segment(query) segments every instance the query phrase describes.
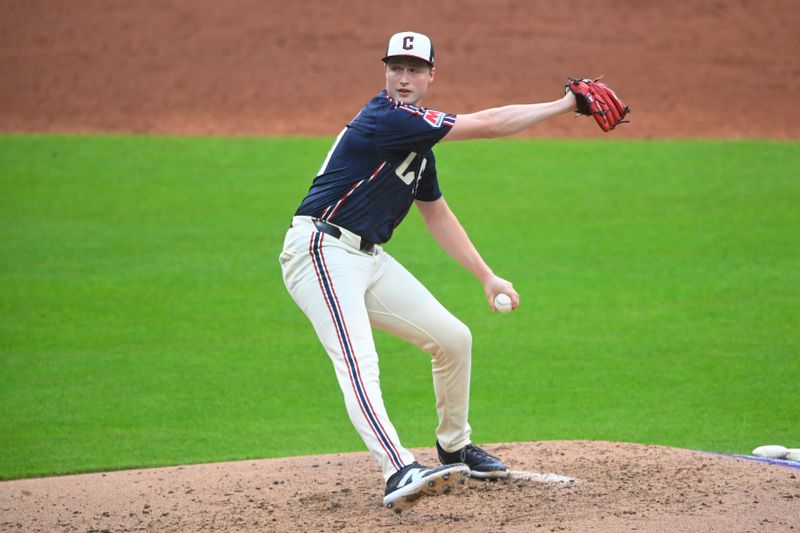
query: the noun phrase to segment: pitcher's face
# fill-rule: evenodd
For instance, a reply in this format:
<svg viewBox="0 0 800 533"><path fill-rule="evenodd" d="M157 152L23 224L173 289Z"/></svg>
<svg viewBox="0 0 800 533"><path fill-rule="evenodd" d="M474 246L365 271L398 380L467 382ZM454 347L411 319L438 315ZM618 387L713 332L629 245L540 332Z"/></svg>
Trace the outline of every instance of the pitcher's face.
<svg viewBox="0 0 800 533"><path fill-rule="evenodd" d="M427 93L429 85L434 81L435 69L422 59L408 57L391 57L386 60L385 74L386 78L386 90L388 95L401 103L418 106Z"/></svg>

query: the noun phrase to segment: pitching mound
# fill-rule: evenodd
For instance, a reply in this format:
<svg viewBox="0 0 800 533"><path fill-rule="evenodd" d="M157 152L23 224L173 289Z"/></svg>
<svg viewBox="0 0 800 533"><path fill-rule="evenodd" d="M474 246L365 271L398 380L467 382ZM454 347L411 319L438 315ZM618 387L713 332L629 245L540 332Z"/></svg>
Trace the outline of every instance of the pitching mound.
<svg viewBox="0 0 800 533"><path fill-rule="evenodd" d="M486 446L488 450L502 456L513 470L511 479L497 482L468 481L457 493L422 500L412 509L398 516L382 507L383 484L373 460L365 453L359 453L224 463L0 482L0 530L7 531L356 531L575 531L800 531L800 469L693 451L622 443L557 441ZM435 463L431 449L414 450L421 462Z"/></svg>

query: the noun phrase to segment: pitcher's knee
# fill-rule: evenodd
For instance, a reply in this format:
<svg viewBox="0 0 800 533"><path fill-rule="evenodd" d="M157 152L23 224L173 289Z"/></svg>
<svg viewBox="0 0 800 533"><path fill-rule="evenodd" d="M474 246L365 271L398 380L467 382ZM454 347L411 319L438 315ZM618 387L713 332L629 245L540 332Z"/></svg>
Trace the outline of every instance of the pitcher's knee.
<svg viewBox="0 0 800 533"><path fill-rule="evenodd" d="M469 358L471 354L472 340L472 335L470 329L464 324L457 320L454 324L447 328L446 332L442 334L439 340L441 354L450 357L456 357Z"/></svg>

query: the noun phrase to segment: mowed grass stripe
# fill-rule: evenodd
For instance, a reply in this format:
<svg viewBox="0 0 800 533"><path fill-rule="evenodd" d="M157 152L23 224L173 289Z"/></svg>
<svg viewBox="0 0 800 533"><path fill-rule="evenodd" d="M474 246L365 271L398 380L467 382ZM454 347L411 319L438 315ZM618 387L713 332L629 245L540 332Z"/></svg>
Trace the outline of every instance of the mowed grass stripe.
<svg viewBox="0 0 800 533"><path fill-rule="evenodd" d="M475 343L471 418L477 442L583 438L631 441L744 453L765 442L798 445L800 416L794 408L800 380L800 176L800 147L797 143L691 141L614 142L517 140L444 144L437 148L437 167L445 196L496 273L514 281L524 305L510 316L489 313L479 284L433 244L414 211L386 247L472 329ZM0 381L0 478L154 465L357 450L364 448L348 421L332 369L311 328L282 286L277 258L289 220L329 147L331 139L280 139L0 136ZM436 422L428 356L386 335L378 334L384 396L406 446L432 446Z"/></svg>

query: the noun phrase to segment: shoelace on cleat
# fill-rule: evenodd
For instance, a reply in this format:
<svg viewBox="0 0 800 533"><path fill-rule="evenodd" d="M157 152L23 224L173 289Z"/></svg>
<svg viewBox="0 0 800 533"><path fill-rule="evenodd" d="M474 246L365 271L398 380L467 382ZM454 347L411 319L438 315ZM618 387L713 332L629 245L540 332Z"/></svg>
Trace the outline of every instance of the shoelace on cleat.
<svg viewBox="0 0 800 533"><path fill-rule="evenodd" d="M494 456L482 448L476 445L472 444L468 444L464 449L463 454L465 457L468 449L480 455L486 456L493 459L500 461L499 457Z"/></svg>

